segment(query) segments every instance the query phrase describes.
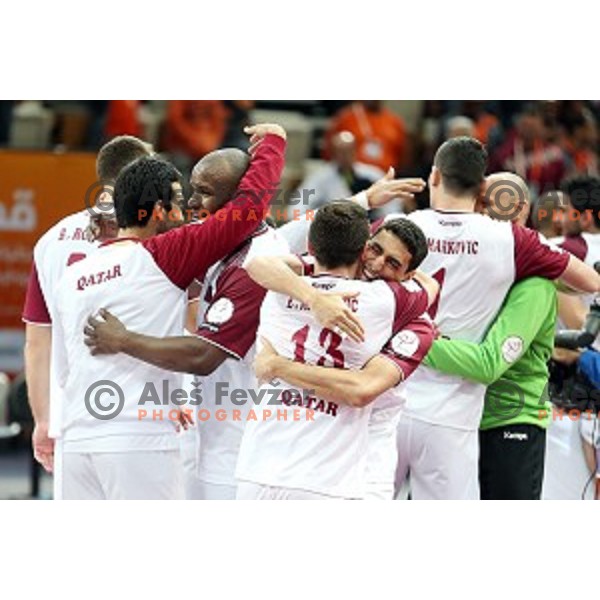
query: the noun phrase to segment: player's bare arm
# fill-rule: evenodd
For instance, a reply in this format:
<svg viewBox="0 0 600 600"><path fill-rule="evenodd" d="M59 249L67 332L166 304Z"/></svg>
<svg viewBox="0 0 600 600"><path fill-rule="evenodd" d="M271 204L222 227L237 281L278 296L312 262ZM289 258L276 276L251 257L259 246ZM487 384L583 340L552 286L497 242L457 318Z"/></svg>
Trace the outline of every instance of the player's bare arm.
<svg viewBox="0 0 600 600"><path fill-rule="evenodd" d="M251 278L263 287L274 292L287 295L299 301L308 306L322 326L331 329L338 328L356 342L364 341L364 327L343 300L356 297L357 292L345 292L340 294L319 292L295 273L288 265L289 258L284 259L280 257L254 257L245 267Z"/></svg>
<svg viewBox="0 0 600 600"><path fill-rule="evenodd" d="M412 278L427 292L428 298L428 306L431 306L437 297L440 290L440 285L435 279L418 270L414 272Z"/></svg>
<svg viewBox="0 0 600 600"><path fill-rule="evenodd" d="M50 355L51 349L52 327L26 323L26 340L24 354L26 379L28 386L28 398L35 424L32 439L34 457L49 472L53 471L54 440L48 437L49 407Z"/></svg>
<svg viewBox="0 0 600 600"><path fill-rule="evenodd" d="M395 175L394 167L390 167L387 173L380 179L374 183L364 192L368 206L363 207L370 209L383 206L393 200L398 199L407 202L411 202L414 198L415 194L422 192L426 185L425 181L420 178L410 178L394 179ZM350 199L360 202L360 193Z"/></svg>
<svg viewBox="0 0 600 600"><path fill-rule="evenodd" d="M596 293L600 292L600 274L597 273L594 268L586 264L571 254L567 267L559 280L570 288L585 293Z"/></svg>
<svg viewBox="0 0 600 600"><path fill-rule="evenodd" d="M97 355L123 353L168 371L189 373L201 376L209 375L226 359L232 356L216 346L194 336L182 336L162 338L139 334L128 330L119 319L106 310L101 308L100 315L103 320L90 317L84 331L86 344L90 349L91 355Z"/></svg>
<svg viewBox="0 0 600 600"><path fill-rule="evenodd" d="M254 365L256 375L261 382L279 377L300 389L311 389L319 397L358 408L366 406L387 390L397 385L402 379L402 373L392 362L381 356L375 356L360 370L339 369L303 364L280 356L269 342L263 338L263 347L256 357Z"/></svg>
<svg viewBox="0 0 600 600"><path fill-rule="evenodd" d="M589 309L582 301L580 297L569 294L562 293L558 293L558 310L559 316L567 329L580 329L582 328Z"/></svg>

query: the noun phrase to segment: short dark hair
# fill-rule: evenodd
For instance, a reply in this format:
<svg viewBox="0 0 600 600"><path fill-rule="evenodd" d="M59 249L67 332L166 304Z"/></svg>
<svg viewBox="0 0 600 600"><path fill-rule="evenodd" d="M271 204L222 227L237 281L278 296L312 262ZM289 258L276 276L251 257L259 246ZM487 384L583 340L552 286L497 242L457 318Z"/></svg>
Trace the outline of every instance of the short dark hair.
<svg viewBox="0 0 600 600"><path fill-rule="evenodd" d="M177 169L167 161L153 157L141 157L122 170L115 183L114 199L117 221L120 228L146 225L152 215L155 203L159 201L163 201L164 207L168 212L172 208L173 196L172 183L177 182L181 183L181 175Z"/></svg>
<svg viewBox="0 0 600 600"><path fill-rule="evenodd" d="M309 231L309 242L318 263L324 267L329 269L353 265L360 257L369 236L369 224L367 212L356 203L345 201L334 201L320 208L316 214Z"/></svg>
<svg viewBox="0 0 600 600"><path fill-rule="evenodd" d="M98 178L103 182L114 182L117 178L122 169L140 157L151 155L152 151L151 145L133 136L123 135L112 139L101 147L98 153L96 161L96 169Z"/></svg>
<svg viewBox="0 0 600 600"><path fill-rule="evenodd" d="M411 259L407 269L408 272L418 268L426 257L428 253L428 244L425 235L420 227L410 220L406 218L396 218L384 222L376 231L374 235L383 230L388 231L398 238L404 244L411 255Z"/></svg>
<svg viewBox="0 0 600 600"><path fill-rule="evenodd" d="M581 212L589 210L593 213L594 222L596 227L600 227L600 178L586 175L578 175L563 181L561 187L562 191L567 194L572 205L576 209Z"/></svg>
<svg viewBox="0 0 600 600"><path fill-rule="evenodd" d="M477 194L483 181L487 167L487 152L483 144L474 138L462 136L445 141L437 151L434 160L434 164L441 173L444 187L449 193L458 195Z"/></svg>

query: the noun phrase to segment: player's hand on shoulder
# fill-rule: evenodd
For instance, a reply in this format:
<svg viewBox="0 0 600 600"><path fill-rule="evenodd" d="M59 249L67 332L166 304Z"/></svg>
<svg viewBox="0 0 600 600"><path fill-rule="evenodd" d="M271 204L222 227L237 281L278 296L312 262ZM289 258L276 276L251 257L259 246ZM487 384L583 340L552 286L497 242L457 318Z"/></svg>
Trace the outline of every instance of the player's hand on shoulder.
<svg viewBox="0 0 600 600"><path fill-rule="evenodd" d="M91 355L108 354L113 354L121 352L127 335L127 330L120 320L105 309L100 309L99 314L102 320L90 316L84 329L84 342L90 349Z"/></svg>
<svg viewBox="0 0 600 600"><path fill-rule="evenodd" d="M364 329L361 322L353 313L345 301L357 296L360 292L347 292L337 293L315 292L309 303L310 308L318 322L324 327L332 330L342 336L349 336L353 341L358 342L364 341Z"/></svg>

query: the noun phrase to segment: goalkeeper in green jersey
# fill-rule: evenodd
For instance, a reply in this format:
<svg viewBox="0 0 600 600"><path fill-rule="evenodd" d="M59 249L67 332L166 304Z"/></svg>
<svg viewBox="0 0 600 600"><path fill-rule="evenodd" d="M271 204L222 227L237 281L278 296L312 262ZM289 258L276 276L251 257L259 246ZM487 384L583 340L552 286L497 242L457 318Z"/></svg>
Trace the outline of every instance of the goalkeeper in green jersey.
<svg viewBox="0 0 600 600"><path fill-rule="evenodd" d="M545 435L551 416L551 405L547 396L548 370L547 363L552 354L557 310L556 290L553 282L536 277L518 283L511 289L498 316L481 344L458 340L437 339L423 363L445 373L458 375L488 385L480 429L480 451L479 468L481 499L540 499L544 471Z"/></svg>

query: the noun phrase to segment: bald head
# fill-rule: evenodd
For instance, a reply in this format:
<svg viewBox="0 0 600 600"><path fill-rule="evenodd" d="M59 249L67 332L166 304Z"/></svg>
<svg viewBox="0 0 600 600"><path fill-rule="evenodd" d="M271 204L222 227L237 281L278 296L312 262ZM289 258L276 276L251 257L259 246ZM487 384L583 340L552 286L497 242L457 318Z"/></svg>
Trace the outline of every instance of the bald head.
<svg viewBox="0 0 600 600"><path fill-rule="evenodd" d="M495 219L515 222L524 226L529 216L530 206L530 193L526 182L517 174L510 172L500 172L489 175L485 180L484 195L482 209Z"/></svg>
<svg viewBox="0 0 600 600"><path fill-rule="evenodd" d="M228 148L210 152L196 164L192 172L190 182L192 189L192 196L189 203L191 209L204 208L212 214L224 206L226 202L232 199L240 182L246 171L250 161L249 155L239 149Z"/></svg>
<svg viewBox="0 0 600 600"><path fill-rule="evenodd" d="M355 137L350 131L341 131L333 136L331 141L332 159L341 169L350 169L355 161L356 153L356 144Z"/></svg>

